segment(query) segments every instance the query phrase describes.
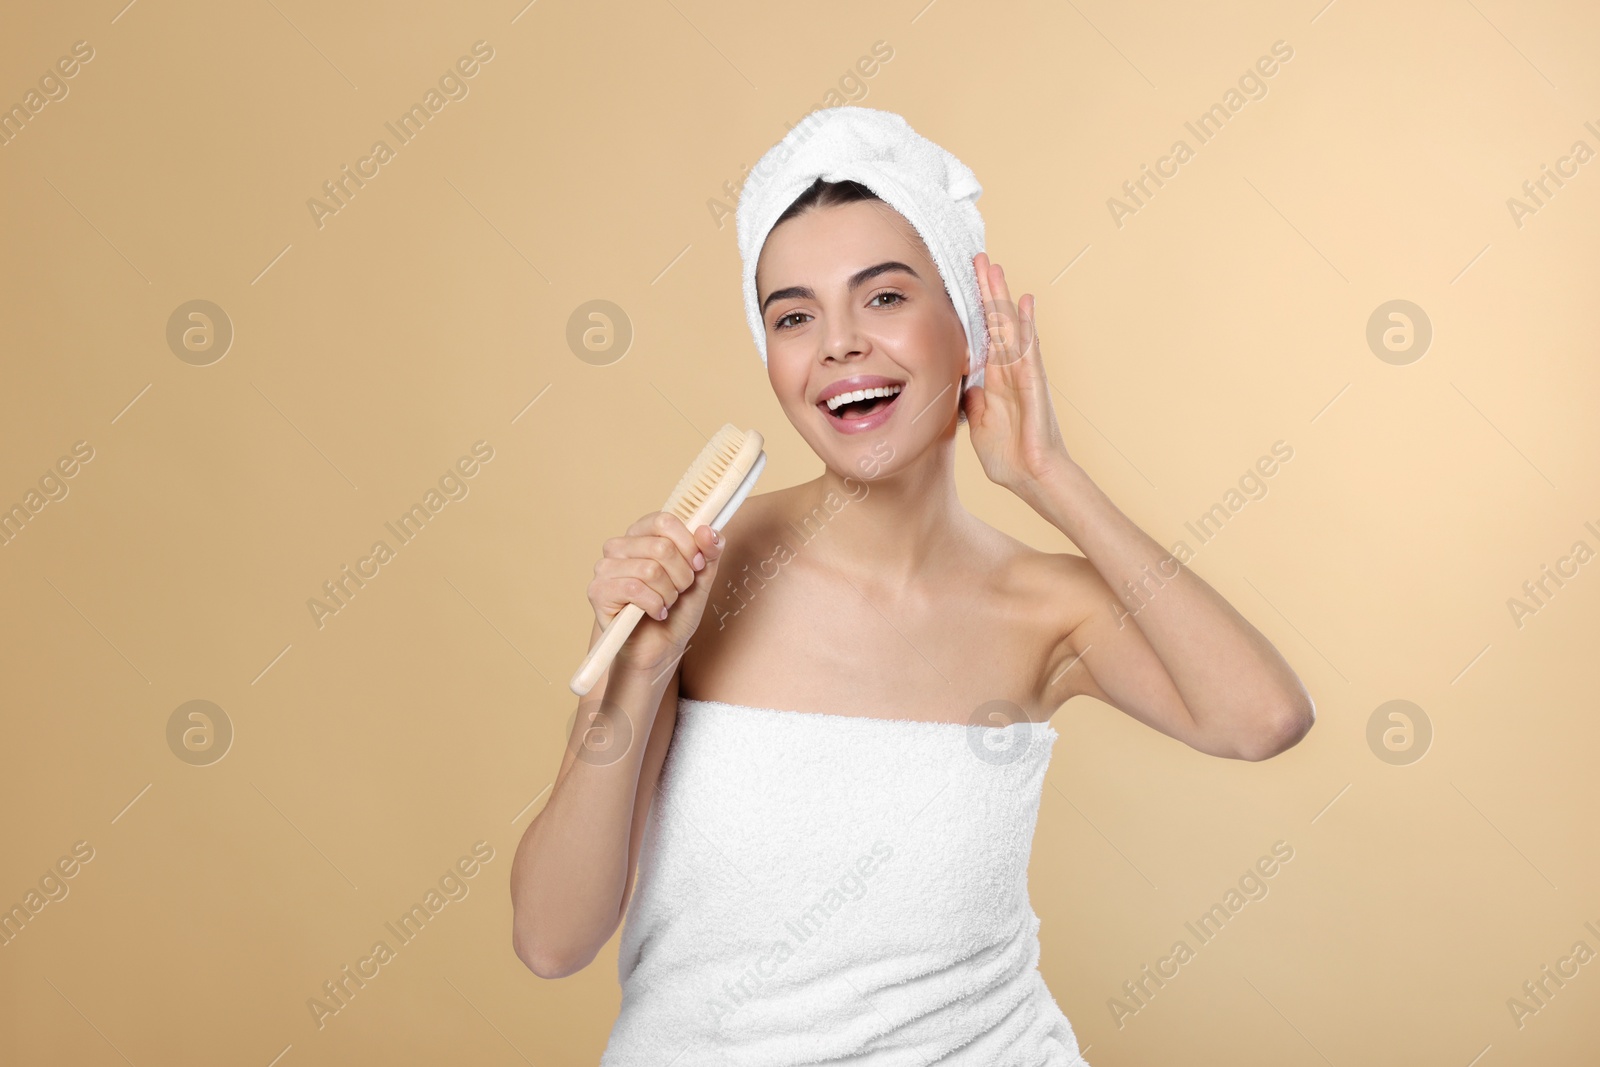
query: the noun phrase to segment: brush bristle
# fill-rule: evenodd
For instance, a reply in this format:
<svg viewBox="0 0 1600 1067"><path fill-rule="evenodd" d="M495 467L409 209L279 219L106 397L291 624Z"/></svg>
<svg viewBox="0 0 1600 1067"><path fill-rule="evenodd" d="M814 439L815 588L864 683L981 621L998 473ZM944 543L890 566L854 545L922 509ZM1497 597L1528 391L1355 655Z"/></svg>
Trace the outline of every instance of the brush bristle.
<svg viewBox="0 0 1600 1067"><path fill-rule="evenodd" d="M730 423L724 425L703 448L671 494L662 510L672 513L686 524L715 488L745 443L747 433Z"/></svg>

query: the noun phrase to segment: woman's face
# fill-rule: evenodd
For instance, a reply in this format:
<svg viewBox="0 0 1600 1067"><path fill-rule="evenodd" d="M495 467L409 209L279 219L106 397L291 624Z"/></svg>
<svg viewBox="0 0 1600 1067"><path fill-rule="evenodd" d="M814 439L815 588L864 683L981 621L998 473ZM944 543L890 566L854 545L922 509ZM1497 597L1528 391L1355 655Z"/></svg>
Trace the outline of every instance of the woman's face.
<svg viewBox="0 0 1600 1067"><path fill-rule="evenodd" d="M768 377L790 421L830 468L855 475L872 473L887 441L894 450L887 455L915 456L945 433L955 415L968 356L965 331L924 244L908 221L882 201L867 200L809 210L773 228L758 259L755 284L766 330ZM848 404L831 414L824 398L841 390L846 393L878 386L899 387L898 394Z"/></svg>

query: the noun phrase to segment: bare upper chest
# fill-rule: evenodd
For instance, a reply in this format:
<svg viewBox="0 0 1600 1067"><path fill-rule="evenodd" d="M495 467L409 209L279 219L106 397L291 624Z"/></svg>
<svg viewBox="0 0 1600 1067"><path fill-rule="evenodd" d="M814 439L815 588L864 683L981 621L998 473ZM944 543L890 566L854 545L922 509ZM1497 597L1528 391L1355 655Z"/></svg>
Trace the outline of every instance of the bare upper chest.
<svg viewBox="0 0 1600 1067"><path fill-rule="evenodd" d="M806 543L759 523L743 531L729 530L730 542L699 628L682 661L679 693L683 697L786 710L995 725L1022 718L1044 722L1055 709L1044 700L1050 664L1074 622L1055 565L1047 554L1012 547L964 565L956 572L923 578L902 588L885 581L853 580L826 565Z"/></svg>

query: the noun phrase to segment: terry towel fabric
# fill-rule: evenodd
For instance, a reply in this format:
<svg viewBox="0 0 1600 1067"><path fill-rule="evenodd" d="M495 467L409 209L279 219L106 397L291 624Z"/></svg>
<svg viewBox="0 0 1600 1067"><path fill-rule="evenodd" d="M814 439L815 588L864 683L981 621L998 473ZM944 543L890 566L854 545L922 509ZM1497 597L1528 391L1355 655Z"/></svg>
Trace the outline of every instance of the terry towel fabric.
<svg viewBox="0 0 1600 1067"><path fill-rule="evenodd" d="M937 1062L943 1067L1085 1067L1073 1030L1038 971L1040 922L1027 895L1027 871L1044 777L1058 733L1047 723L1019 722L1000 727L821 714L683 699L641 845L637 887L626 914L617 962L623 998L601 1067L772 1067L826 1063L889 1067Z"/></svg>
<svg viewBox="0 0 1600 1067"><path fill-rule="evenodd" d="M866 186L907 219L922 238L942 278L968 338L968 387L982 385L988 335L972 257L985 248L984 222L976 203L983 190L971 169L945 149L915 132L901 115L876 109L843 106L811 112L757 162L742 187L736 215L736 228L743 272L743 291L748 323L764 364L767 358L765 325L757 300L755 273L760 252L779 215L819 178L832 183L851 179Z"/></svg>

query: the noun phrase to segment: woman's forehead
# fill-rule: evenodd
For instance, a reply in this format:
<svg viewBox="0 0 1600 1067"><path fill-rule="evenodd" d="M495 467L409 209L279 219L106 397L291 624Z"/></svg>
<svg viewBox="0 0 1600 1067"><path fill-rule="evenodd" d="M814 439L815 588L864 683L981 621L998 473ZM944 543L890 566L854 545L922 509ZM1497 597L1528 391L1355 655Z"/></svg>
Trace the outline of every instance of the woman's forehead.
<svg viewBox="0 0 1600 1067"><path fill-rule="evenodd" d="M758 290L848 276L862 268L887 260L901 260L914 267L925 282L935 274L927 248L915 229L901 214L880 201L858 201L810 210L775 227L768 237L758 258L756 271Z"/></svg>

